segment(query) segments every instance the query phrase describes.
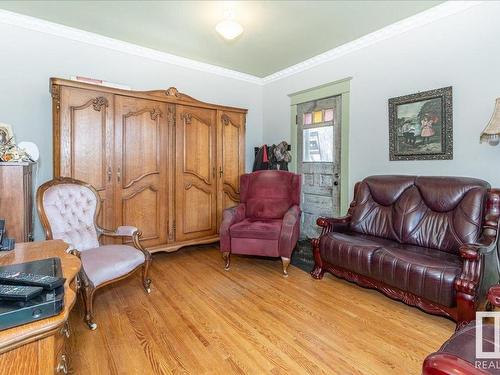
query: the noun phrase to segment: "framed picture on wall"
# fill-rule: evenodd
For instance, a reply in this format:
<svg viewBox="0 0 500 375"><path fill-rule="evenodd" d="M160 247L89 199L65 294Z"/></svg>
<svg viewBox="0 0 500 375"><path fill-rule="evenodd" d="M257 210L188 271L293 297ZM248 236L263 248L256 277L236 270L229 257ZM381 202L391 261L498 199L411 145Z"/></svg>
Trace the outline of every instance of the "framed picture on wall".
<svg viewBox="0 0 500 375"><path fill-rule="evenodd" d="M389 99L389 148L390 160L432 160L453 159L452 86Z"/></svg>

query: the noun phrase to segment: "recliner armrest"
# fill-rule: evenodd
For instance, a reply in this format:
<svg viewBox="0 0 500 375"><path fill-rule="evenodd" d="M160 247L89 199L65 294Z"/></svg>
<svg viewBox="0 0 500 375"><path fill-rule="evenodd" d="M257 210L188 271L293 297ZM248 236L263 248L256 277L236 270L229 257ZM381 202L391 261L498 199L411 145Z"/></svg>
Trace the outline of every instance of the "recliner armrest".
<svg viewBox="0 0 500 375"><path fill-rule="evenodd" d="M231 226L245 219L246 215L246 203L241 203L236 206L231 208L226 209L223 211L223 215L219 230L220 242L220 250L223 252L229 252L231 247L230 243L230 239L229 230Z"/></svg>
<svg viewBox="0 0 500 375"><path fill-rule="evenodd" d="M290 207L283 217L283 221L282 225L286 225L293 226L300 219L301 213L300 207L297 205L293 205L295 206Z"/></svg>
<svg viewBox="0 0 500 375"><path fill-rule="evenodd" d="M301 211L299 205L292 205L287 211L283 217L282 222L279 243L279 256L289 259L293 250L295 247L299 237L300 227L300 221Z"/></svg>
<svg viewBox="0 0 500 375"><path fill-rule="evenodd" d="M229 224L229 226L237 223L243 220L246 216L246 204L242 203L241 203L236 206L229 208L223 210L223 217L221 223L221 229L224 224Z"/></svg>

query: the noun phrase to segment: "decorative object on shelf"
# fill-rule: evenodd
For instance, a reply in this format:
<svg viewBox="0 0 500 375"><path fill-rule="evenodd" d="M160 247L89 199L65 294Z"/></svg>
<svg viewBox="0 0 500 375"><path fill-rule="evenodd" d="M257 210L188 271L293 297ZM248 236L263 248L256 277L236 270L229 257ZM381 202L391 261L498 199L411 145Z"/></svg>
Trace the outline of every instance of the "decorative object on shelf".
<svg viewBox="0 0 500 375"><path fill-rule="evenodd" d="M452 96L452 86L389 99L389 146L390 160L430 160L453 159Z"/></svg>
<svg viewBox="0 0 500 375"><path fill-rule="evenodd" d="M11 125L3 123L0 123L0 162L19 162L36 161L39 157L38 147L33 142L22 142L18 145L16 145L14 136ZM35 158L32 158L34 154Z"/></svg>
<svg viewBox="0 0 500 375"><path fill-rule="evenodd" d="M228 40L232 40L238 37L243 31L243 27L239 23L234 20L235 13L231 10L226 10L224 13L224 20L218 23L215 28L218 33L224 38Z"/></svg>
<svg viewBox="0 0 500 375"><path fill-rule="evenodd" d="M480 138L480 142L486 141L492 146L497 146L500 142L500 98L497 98L496 101L494 111L486 127L482 132Z"/></svg>
<svg viewBox="0 0 500 375"><path fill-rule="evenodd" d="M14 136L11 125L3 123L0 123L0 145L4 145L14 141Z"/></svg>
<svg viewBox="0 0 500 375"><path fill-rule="evenodd" d="M28 157L30 161L37 162L39 159L39 150L37 145L33 142L23 141L24 142L20 142L17 146L19 150L24 153Z"/></svg>

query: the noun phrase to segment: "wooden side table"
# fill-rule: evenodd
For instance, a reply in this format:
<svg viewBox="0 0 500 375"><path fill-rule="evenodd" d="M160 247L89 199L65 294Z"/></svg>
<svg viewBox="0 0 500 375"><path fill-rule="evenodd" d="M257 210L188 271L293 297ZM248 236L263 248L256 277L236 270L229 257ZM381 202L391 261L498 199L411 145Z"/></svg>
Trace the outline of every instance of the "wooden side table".
<svg viewBox="0 0 500 375"><path fill-rule="evenodd" d="M63 275L66 279L65 287L64 307L60 314L49 318L5 330L0 331L0 373L12 375L33 375L66 374L68 369L68 356L66 352L65 343L70 334L68 323L69 314L75 303L77 288L75 278L81 267L80 259L66 252L68 245L60 240L16 244L14 251L0 253L0 266L20 263L55 257L60 257Z"/></svg>

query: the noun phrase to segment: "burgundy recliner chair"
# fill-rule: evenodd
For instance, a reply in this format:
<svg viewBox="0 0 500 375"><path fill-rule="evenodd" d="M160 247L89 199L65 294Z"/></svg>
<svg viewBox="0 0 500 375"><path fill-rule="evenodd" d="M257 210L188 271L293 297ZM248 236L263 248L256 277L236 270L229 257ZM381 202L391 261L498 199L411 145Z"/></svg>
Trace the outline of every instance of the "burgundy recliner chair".
<svg viewBox="0 0 500 375"><path fill-rule="evenodd" d="M240 180L240 203L235 207L224 210L223 217L220 228L220 247L225 263L225 269L228 270L230 265L230 254L252 255L274 257L281 257L284 277L288 275L287 270L292 252L299 238L301 209L299 208L300 202L301 176L290 172L275 170L267 170L241 175Z"/></svg>

